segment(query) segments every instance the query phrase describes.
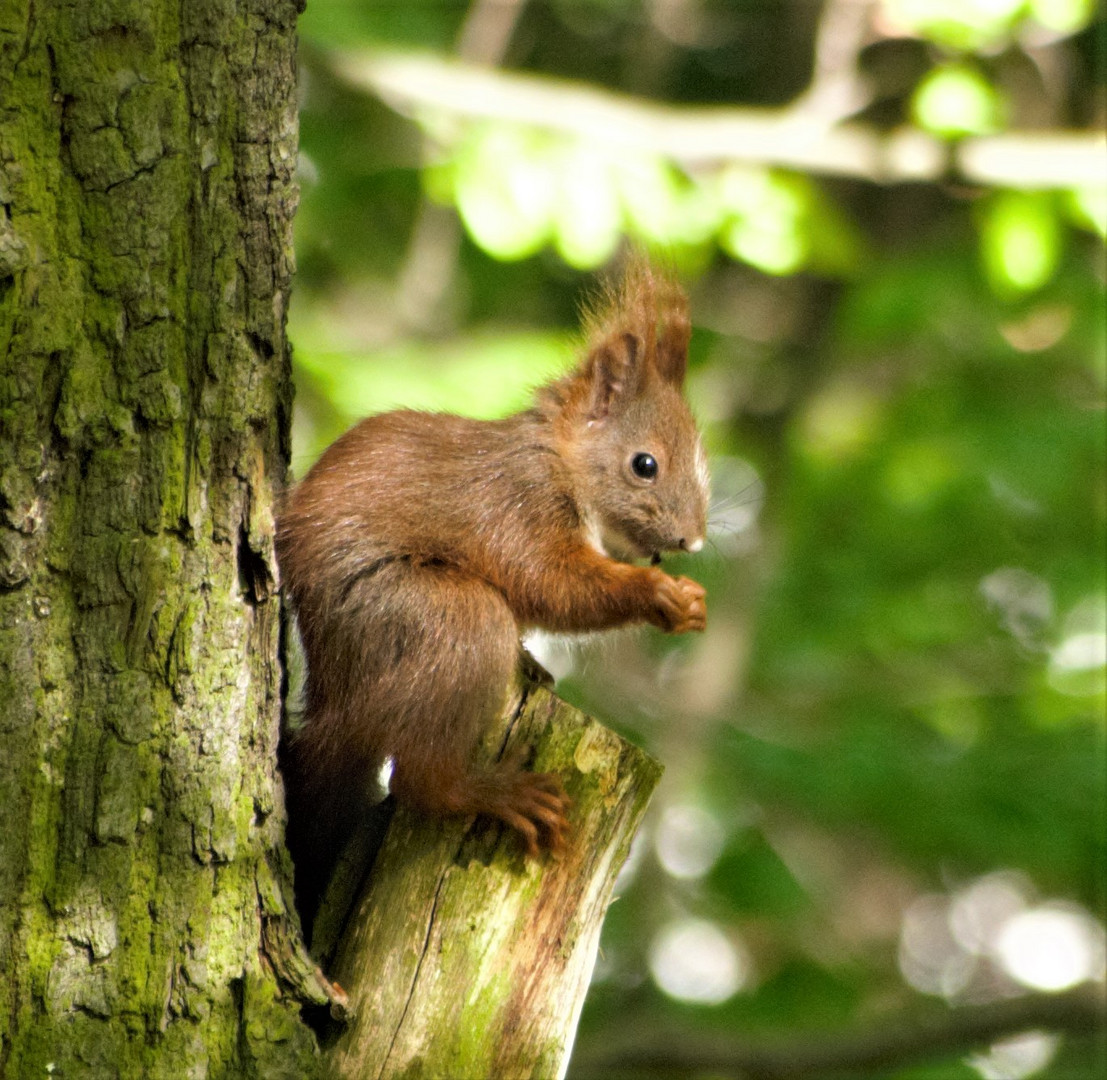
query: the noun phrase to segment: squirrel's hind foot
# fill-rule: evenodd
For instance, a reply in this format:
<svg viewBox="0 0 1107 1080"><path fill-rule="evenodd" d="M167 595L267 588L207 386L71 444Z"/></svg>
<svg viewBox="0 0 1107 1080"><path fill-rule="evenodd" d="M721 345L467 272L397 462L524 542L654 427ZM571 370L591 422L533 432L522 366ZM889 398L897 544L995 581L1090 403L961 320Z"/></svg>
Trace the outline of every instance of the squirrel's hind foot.
<svg viewBox="0 0 1107 1080"><path fill-rule="evenodd" d="M481 778L478 812L502 822L520 834L529 857L537 857L542 849L558 852L564 848L569 829L568 812L571 802L558 776L552 773L536 773L523 768L526 751L510 754L496 767Z"/></svg>

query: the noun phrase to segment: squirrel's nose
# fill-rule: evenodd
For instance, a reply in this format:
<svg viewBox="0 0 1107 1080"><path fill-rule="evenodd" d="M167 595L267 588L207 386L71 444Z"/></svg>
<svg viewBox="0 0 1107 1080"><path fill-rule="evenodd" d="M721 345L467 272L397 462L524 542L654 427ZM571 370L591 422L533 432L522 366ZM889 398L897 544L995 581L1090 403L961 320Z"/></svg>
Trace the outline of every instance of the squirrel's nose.
<svg viewBox="0 0 1107 1080"><path fill-rule="evenodd" d="M679 543L680 548L690 553L694 553L698 552L702 549L704 542L703 537L696 537L691 540L681 539Z"/></svg>

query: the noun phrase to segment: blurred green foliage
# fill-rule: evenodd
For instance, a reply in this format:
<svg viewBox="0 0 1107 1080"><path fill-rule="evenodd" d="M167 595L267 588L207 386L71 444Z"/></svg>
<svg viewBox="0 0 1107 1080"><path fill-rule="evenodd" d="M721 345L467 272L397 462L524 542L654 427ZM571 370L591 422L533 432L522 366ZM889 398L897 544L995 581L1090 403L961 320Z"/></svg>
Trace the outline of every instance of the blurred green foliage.
<svg viewBox="0 0 1107 1080"><path fill-rule="evenodd" d="M888 1021L943 997L960 1005L1027 990L1005 968L998 921L986 947L950 947L941 990L925 986L903 955L910 914L927 895L964 908L976 882L1009 882L1023 909L1060 899L1102 935L1107 863L1107 487L1105 261L1107 183L992 185L951 174L900 184L802 172L760 156L693 164L549 126L433 108L394 108L338 73L334 51L415 49L445 59L467 51L490 6L513 21L495 60L537 78L575 79L658 103L743 109L787 106L823 86L847 87L829 123L855 123L880 136L906 131L948 147L982 133L1102 130L1104 12L1090 0L830 0L526 0L513 4L315 0L303 15L303 201L297 224L298 283L291 319L299 397L295 471L361 414L402 404L494 416L526 404L529 388L572 361L577 306L590 278L628 239L666 251L688 280L696 323L689 391L704 424L718 487L712 552L672 565L707 584L712 625L700 641L625 634L574 654L559 689L654 750L669 767L654 813L605 927L603 954L577 1039L581 1070L617 1035L665 1026L788 1037ZM651 952L661 930L686 918L712 921L734 943L734 990L714 1005L672 998ZM1068 1039L1035 1067L997 1072L952 1052L935 1065L885 1070L886 1076L1099 1076L1104 1041ZM718 833L695 869L676 869L664 845L689 853Z"/></svg>

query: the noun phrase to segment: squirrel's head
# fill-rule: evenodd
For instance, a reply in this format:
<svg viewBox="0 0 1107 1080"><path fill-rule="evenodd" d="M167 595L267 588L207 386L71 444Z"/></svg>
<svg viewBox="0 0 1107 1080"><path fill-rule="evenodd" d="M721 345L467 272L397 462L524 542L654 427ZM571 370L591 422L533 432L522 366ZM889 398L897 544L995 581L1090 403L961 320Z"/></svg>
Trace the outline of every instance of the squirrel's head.
<svg viewBox="0 0 1107 1080"><path fill-rule="evenodd" d="M543 404L554 412L559 448L570 469L579 508L590 543L615 558L629 559L656 556L665 551L699 551L704 541L709 484L706 460L696 425L682 394L690 333L686 299L678 287L640 261L630 267L620 289L609 294L587 320L589 344L584 362L570 375L546 389Z"/></svg>

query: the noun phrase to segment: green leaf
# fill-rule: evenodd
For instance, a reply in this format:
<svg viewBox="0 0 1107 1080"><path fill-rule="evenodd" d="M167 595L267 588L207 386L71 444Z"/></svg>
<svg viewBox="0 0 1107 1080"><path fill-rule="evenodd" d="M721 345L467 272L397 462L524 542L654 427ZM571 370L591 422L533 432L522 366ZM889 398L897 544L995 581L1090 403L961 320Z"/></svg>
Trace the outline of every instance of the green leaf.
<svg viewBox="0 0 1107 1080"><path fill-rule="evenodd" d="M1069 216L1080 226L1099 235L1103 238L1107 238L1107 186L1077 188L1067 193Z"/></svg>
<svg viewBox="0 0 1107 1080"><path fill-rule="evenodd" d="M564 147L557 159L557 193L554 214L554 243L560 255L572 266L578 269L592 269L604 263L614 252L621 234L622 214L611 164L604 151L598 146L578 141Z"/></svg>
<svg viewBox="0 0 1107 1080"><path fill-rule="evenodd" d="M1062 239L1055 199L1051 193L1006 191L995 194L986 203L981 222L982 257L989 281L998 295L1019 295L1032 292L1042 287L1055 274L1060 258Z"/></svg>
<svg viewBox="0 0 1107 1080"><path fill-rule="evenodd" d="M767 273L781 275L793 273L802 267L808 255L808 239L804 222L810 207L810 187L799 178L755 168L733 165L723 171L718 178L718 200L727 216L720 235L720 244L731 255Z"/></svg>
<svg viewBox="0 0 1107 1080"><path fill-rule="evenodd" d="M628 224L637 235L648 242L666 246L702 243L711 237L719 227L722 211L708 185L690 182L672 165L662 159L630 155L617 158L613 164L619 195Z"/></svg>
<svg viewBox="0 0 1107 1080"><path fill-rule="evenodd" d="M1043 26L1062 34L1073 34L1084 28L1092 19L1095 9L1095 0L1029 0L1029 10L1032 17Z"/></svg>
<svg viewBox="0 0 1107 1080"><path fill-rule="evenodd" d="M916 122L924 129L944 137L953 137L994 132L1001 126L1002 102L996 90L980 71L968 64L949 64L934 69L925 76L918 86L912 100L912 114Z"/></svg>
<svg viewBox="0 0 1107 1080"><path fill-rule="evenodd" d="M1023 9L1024 0L884 0L884 5L892 22L897 23L923 37L950 48L960 50L976 50L1000 43L1009 36ZM1048 4L1053 0L1043 0Z"/></svg>
<svg viewBox="0 0 1107 1080"><path fill-rule="evenodd" d="M497 125L476 130L459 150L455 167L455 188L458 210L467 229L476 243L494 257L510 261L524 258L537 252L547 240L552 228L557 196L557 177L553 164L549 139L538 132L510 126Z"/></svg>

